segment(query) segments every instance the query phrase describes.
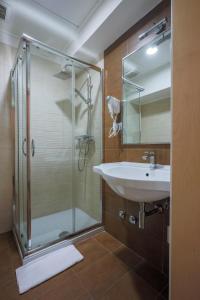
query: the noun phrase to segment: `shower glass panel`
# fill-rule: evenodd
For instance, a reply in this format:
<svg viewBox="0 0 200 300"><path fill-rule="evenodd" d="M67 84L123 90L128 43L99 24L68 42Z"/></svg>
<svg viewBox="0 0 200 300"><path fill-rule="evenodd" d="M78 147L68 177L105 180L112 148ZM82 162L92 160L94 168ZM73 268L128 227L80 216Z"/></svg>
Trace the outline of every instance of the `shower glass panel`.
<svg viewBox="0 0 200 300"><path fill-rule="evenodd" d="M92 169L94 165L98 165L101 161L102 146L101 143L101 127L102 107L101 80L100 73L88 67L81 65L75 65L75 97L74 101L75 107L75 165L75 175L74 196L76 209L75 210L75 230L79 231L101 222L101 217L102 213L101 208L101 189L99 176L95 174Z"/></svg>
<svg viewBox="0 0 200 300"><path fill-rule="evenodd" d="M15 170L15 191L14 214L15 226L18 238L25 249L27 248L28 242L28 238L27 234L28 230L27 223L27 123L27 119L26 112L27 114L26 97L26 53L27 55L26 49L22 49L21 53L13 73L12 84L12 91L16 109L15 112Z"/></svg>
<svg viewBox="0 0 200 300"><path fill-rule="evenodd" d="M33 45L31 48L31 55L30 59L31 63L30 74L31 91L30 120L31 166L31 212L32 218L31 222L32 232L32 247L34 248L58 239L61 237L66 237L74 232L73 219L72 182L73 176L73 165L72 160L73 156L72 103L72 71L71 67L68 71L66 80L60 80L61 68L65 63L63 57L58 56L38 47Z"/></svg>
<svg viewBox="0 0 200 300"><path fill-rule="evenodd" d="M14 214L14 226L17 239L22 251L23 256L36 252L65 239L70 239L78 233L97 227L102 223L102 210L101 185L99 176L93 173L92 166L101 163L102 153L102 118L101 69L70 57L46 45L27 36L23 36L21 41L12 75L13 96L15 105L15 196L13 208Z"/></svg>

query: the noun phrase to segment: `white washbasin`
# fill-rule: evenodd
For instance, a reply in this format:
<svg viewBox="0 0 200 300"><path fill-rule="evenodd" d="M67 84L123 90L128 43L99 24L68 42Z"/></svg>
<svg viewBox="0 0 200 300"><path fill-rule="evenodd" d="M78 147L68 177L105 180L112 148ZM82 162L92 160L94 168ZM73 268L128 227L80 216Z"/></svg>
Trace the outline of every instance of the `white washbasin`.
<svg viewBox="0 0 200 300"><path fill-rule="evenodd" d="M114 191L119 195L127 199L138 202L151 202L161 200L170 196L170 166L162 165L157 165L157 168L150 170L150 164L142 163L120 162L115 163L106 163L98 165L93 167L94 172L100 174L111 188Z"/></svg>

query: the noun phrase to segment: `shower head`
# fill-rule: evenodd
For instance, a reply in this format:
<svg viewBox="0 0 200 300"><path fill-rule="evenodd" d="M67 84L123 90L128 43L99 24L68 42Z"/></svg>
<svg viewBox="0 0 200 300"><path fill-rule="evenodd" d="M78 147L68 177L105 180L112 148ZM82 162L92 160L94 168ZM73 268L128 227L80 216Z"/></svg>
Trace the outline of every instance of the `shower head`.
<svg viewBox="0 0 200 300"><path fill-rule="evenodd" d="M62 80L66 80L72 77L72 69L71 69L73 65L71 64L73 63L68 63L66 64L61 67L61 71L53 75L53 76ZM81 67L77 67L80 68L81 70Z"/></svg>
<svg viewBox="0 0 200 300"><path fill-rule="evenodd" d="M67 72L66 70L64 70L60 71L60 72L53 75L55 77L62 80L66 80L70 78L71 78L72 74L71 76L71 72Z"/></svg>
<svg viewBox="0 0 200 300"><path fill-rule="evenodd" d="M91 76L89 71L87 68L87 77L84 81L80 88L80 89L75 88L76 97L77 96L79 96L90 109L92 109L91 100L91 91L93 86L91 82ZM55 77L62 80L66 80L72 77L72 72L70 68L72 67L72 64L68 63L69 64L64 65L61 71L53 75ZM87 85L87 98L82 94L81 90L86 83ZM77 67L81 69L83 68L81 67Z"/></svg>
<svg viewBox="0 0 200 300"><path fill-rule="evenodd" d="M66 80L72 77L72 69L71 71L72 64L69 63L61 66L61 71L53 75L55 77L62 80Z"/></svg>

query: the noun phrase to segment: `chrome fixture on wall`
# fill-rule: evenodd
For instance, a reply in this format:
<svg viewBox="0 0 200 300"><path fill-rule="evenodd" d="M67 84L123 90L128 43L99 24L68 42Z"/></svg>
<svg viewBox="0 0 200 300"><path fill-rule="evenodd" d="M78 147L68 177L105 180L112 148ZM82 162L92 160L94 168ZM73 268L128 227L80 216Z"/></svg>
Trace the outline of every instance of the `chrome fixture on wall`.
<svg viewBox="0 0 200 300"><path fill-rule="evenodd" d="M128 220L130 224L135 224L133 225L137 224L138 220L136 219L138 218L133 215L130 215Z"/></svg>
<svg viewBox="0 0 200 300"><path fill-rule="evenodd" d="M145 218L149 216L151 216L155 214L163 214L165 210L168 210L169 208L169 199L167 199L161 204L154 204L152 208L152 204L150 204L150 210L146 208L149 206L149 204L142 202L139 203L139 207L138 216L128 214L126 210L120 209L118 215L120 219L125 221L126 219L130 224L135 225L139 224L138 225L139 229L144 229L145 227Z"/></svg>
<svg viewBox="0 0 200 300"><path fill-rule="evenodd" d="M150 169L155 169L156 167L156 156L155 152L151 151L145 151L143 157L142 155L142 159L145 161L148 161L150 164Z"/></svg>
<svg viewBox="0 0 200 300"><path fill-rule="evenodd" d="M145 217L147 217L156 214L163 214L165 210L169 209L168 208L168 204L169 200L167 198L166 201L162 204L155 204L152 209L148 210L146 210L146 208L148 204L143 202L139 203L139 213L138 224L140 229L144 229L145 225Z"/></svg>
<svg viewBox="0 0 200 300"><path fill-rule="evenodd" d="M119 210L119 218L123 220L125 220L126 216L126 214L127 214L125 210Z"/></svg>
<svg viewBox="0 0 200 300"><path fill-rule="evenodd" d="M78 170L82 172L85 168L87 162L87 158L90 151L90 146L95 142L94 138L91 134L92 130L92 111L93 107L92 100L92 90L93 86L91 76L89 70L87 70L87 76L85 80L83 82L79 90L75 88L75 96L81 98L87 106L87 127L86 134L78 136L75 137L78 141L79 154L78 157ZM87 94L86 98L81 91L86 84L86 90Z"/></svg>
<svg viewBox="0 0 200 300"><path fill-rule="evenodd" d="M166 26L168 21L167 18L165 18L163 19L157 23L155 24L149 29L143 33L138 36L139 40L143 40L145 38L150 34L154 32L158 35L159 34L165 31L166 30Z"/></svg>

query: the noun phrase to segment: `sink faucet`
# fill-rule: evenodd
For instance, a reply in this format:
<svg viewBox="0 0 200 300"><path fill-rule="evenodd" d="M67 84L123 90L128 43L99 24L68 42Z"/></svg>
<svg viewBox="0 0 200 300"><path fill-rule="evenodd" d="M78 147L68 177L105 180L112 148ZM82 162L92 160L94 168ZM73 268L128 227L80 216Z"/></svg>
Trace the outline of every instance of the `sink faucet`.
<svg viewBox="0 0 200 300"><path fill-rule="evenodd" d="M152 152L146 151L142 157L143 160L148 161L149 161L150 165L150 169L155 169L156 167L156 157L155 152Z"/></svg>

